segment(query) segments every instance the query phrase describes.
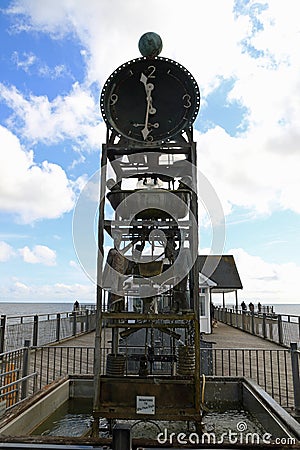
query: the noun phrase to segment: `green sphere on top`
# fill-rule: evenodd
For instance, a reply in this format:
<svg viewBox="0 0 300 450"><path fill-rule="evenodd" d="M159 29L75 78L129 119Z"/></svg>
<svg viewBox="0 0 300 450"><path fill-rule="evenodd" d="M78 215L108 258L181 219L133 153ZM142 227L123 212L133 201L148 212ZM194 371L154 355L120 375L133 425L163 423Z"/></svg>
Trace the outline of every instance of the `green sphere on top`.
<svg viewBox="0 0 300 450"><path fill-rule="evenodd" d="M140 39L138 44L139 50L142 55L143 56L151 58L157 56L161 53L162 49L162 42L161 37L156 33L152 32L148 32L144 34L143 34Z"/></svg>

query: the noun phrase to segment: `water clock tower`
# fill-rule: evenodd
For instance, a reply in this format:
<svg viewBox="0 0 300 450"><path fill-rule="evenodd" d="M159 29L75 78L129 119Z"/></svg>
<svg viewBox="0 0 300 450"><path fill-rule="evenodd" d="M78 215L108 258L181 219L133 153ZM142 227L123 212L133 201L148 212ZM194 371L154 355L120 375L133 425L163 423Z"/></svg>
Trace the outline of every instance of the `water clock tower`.
<svg viewBox="0 0 300 450"><path fill-rule="evenodd" d="M199 110L200 100L198 85L189 71L177 62L159 55L162 48L161 38L156 33L145 33L138 42L142 56L124 63L111 74L103 88L100 101L102 115L107 127L107 137L102 149L98 237L97 290L97 322L95 346L95 388L93 413L97 430L99 418L138 420L175 420L201 422L200 373L199 279L197 263L198 241L197 172L196 144L193 140L193 123Z"/></svg>

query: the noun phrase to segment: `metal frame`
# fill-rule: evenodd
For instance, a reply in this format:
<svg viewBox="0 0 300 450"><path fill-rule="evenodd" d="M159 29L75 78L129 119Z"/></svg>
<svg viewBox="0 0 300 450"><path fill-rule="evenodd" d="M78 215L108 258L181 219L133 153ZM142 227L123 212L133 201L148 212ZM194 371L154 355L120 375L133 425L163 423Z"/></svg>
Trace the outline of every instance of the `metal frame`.
<svg viewBox="0 0 300 450"><path fill-rule="evenodd" d="M112 234L112 230L128 224L121 220L105 220L105 198L107 175L107 165L109 161L116 173L117 180L124 178L124 172L121 164L116 163L117 158L123 155L131 155L147 151L152 153L167 154L182 154L193 167L192 177L194 185L197 186L197 168L196 145L192 139L192 129L185 130L187 136L180 135L175 141L158 146L144 145L128 141L123 138L119 140L116 133L108 129L106 143L102 148L98 236L97 281L97 308L95 346L94 409L94 434L97 434L99 418L104 416L113 419L124 418L141 419L135 410L132 399L139 395L152 395L156 397L157 410L155 415L143 415L143 419L163 419L167 415L174 420L193 420L197 422L201 422L200 369L200 318L198 290L199 286L199 275L197 257L189 275L189 286L192 308L186 315L178 314L156 314L112 312L105 311L105 292L102 287L104 261L103 261L105 233ZM126 328L133 329L137 327L136 323L128 323L138 320L141 328L168 328L173 329L186 327L182 320L191 322L194 335L195 357L195 368L192 376L179 376L167 377L163 375L139 377L124 375L124 377L110 377L102 374L100 356L106 344L104 334L104 330L108 328L117 330L122 327L118 321L126 321ZM190 248L198 249L198 201L196 192L191 191L190 212L195 218L196 226L189 220L182 221L182 226L188 230L187 235ZM164 397L166 386L173 403L166 409L160 399ZM178 225L168 221L159 221L159 226L165 226L164 230L172 230L172 225ZM127 169L126 177L136 174L136 167L127 164ZM146 225L158 226L155 220L148 221ZM131 399L124 395L124 389L131 393ZM118 345L112 343L113 353ZM141 228L134 231L141 234ZM123 389L118 389L121 384Z"/></svg>

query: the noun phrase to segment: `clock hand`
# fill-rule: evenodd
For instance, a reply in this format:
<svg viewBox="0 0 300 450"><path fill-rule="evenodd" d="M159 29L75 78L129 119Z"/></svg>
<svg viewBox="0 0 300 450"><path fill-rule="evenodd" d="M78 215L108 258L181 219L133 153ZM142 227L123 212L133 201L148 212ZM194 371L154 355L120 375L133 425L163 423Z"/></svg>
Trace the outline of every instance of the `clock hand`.
<svg viewBox="0 0 300 450"><path fill-rule="evenodd" d="M150 101L151 97L149 94L147 97L147 105L145 121L145 125L143 129L140 131L143 137L145 141L148 135L149 135L150 131L148 127L149 113L150 105Z"/></svg>
<svg viewBox="0 0 300 450"><path fill-rule="evenodd" d="M159 127L159 123L157 122L153 124L149 122L148 123L148 127L151 128L149 127L157 128ZM136 128L138 127L142 127L146 124L142 123L132 123L132 126Z"/></svg>
<svg viewBox="0 0 300 450"><path fill-rule="evenodd" d="M147 81L148 79L144 73L141 73L140 81L144 84L145 89L147 97L147 101L148 100L149 92L150 91L154 89L154 85L151 83L147 83ZM155 114L156 112L156 108L153 107L152 102L152 98L150 95L150 103L149 110L149 114Z"/></svg>
<svg viewBox="0 0 300 450"><path fill-rule="evenodd" d="M151 83L146 84L144 81L145 75L142 82L145 86L145 88L147 96L147 104L145 120L145 125L143 129L142 128L141 133L145 141L151 131L148 127L149 116L150 110L153 110L152 103L151 91L154 89L154 85ZM141 78L142 80L142 75Z"/></svg>

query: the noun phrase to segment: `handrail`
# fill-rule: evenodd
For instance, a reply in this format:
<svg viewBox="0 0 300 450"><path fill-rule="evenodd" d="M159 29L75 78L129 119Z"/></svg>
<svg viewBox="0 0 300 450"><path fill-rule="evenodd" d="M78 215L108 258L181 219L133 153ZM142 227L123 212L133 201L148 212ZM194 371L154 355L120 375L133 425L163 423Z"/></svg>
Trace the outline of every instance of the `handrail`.
<svg viewBox="0 0 300 450"><path fill-rule="evenodd" d="M24 341L27 340L34 346L39 345L45 345L63 340L63 339L78 335L78 334L87 333L94 330L96 325L96 309L88 309L83 307L79 310L53 313L44 313L19 316L14 315L10 316L1 315L0 324L0 351L11 350L19 348L24 345Z"/></svg>
<svg viewBox="0 0 300 450"><path fill-rule="evenodd" d="M38 372L34 372L34 373L27 375L14 381L2 386L0 386L0 391L1 391L8 388L20 383L29 379L33 377L37 377L38 376ZM10 394L11 394L12 391L10 391L4 394L0 394L0 398L4 397L2 396L6 396Z"/></svg>
<svg viewBox="0 0 300 450"><path fill-rule="evenodd" d="M289 347L291 342L296 342L300 347L300 316L283 314L272 314L238 310L219 307L214 308L214 318L217 320L226 324L242 330L258 337L266 339L283 346Z"/></svg>

